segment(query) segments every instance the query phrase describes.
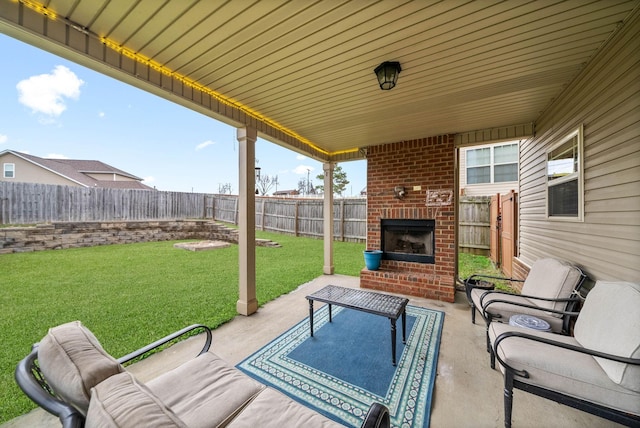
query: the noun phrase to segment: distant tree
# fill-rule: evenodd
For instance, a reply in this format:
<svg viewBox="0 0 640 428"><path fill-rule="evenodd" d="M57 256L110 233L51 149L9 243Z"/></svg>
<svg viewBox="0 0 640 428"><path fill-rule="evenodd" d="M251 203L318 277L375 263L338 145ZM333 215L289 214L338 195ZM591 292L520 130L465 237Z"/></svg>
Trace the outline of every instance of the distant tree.
<svg viewBox="0 0 640 428"><path fill-rule="evenodd" d="M256 184L259 194L263 196L267 194L271 189L273 187L277 185L278 179L277 175L272 177L266 175L262 175L256 180Z"/></svg>
<svg viewBox="0 0 640 428"><path fill-rule="evenodd" d="M231 183L227 183L221 184L220 182L219 186L219 190L218 193L221 194L231 194L232 192L232 187Z"/></svg>
<svg viewBox="0 0 640 428"><path fill-rule="evenodd" d="M336 165L333 172L333 193L341 197L345 191L348 184L350 183L347 179L347 174L342 169L341 165ZM324 192L324 185L322 184L316 186L315 189L319 192ZM319 174L316 178L322 183L324 183L324 174Z"/></svg>

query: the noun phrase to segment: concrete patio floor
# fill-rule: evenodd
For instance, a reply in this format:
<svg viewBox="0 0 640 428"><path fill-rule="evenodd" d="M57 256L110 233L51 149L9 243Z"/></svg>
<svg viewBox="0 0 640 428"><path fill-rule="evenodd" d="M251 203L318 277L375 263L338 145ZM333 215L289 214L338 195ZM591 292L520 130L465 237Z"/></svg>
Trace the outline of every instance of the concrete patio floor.
<svg viewBox="0 0 640 428"><path fill-rule="evenodd" d="M482 323L474 325L470 323L470 310L464 293L457 292L455 304L424 299L410 298L410 304L442 311L445 315L432 406L431 427L503 427L503 377L499 370L490 370L488 354L485 349L485 329ZM213 331L213 344L210 350L235 365L308 315L308 304L305 296L328 284L357 288L360 278L336 275L320 277L261 307L257 313L249 317L240 316ZM534 427L560 427L564 428L603 427L620 427L620 425L515 389L514 395L513 428ZM204 341L200 336L178 344L128 368L143 381L175 366L197 354ZM3 424L0 428L60 427L59 421L39 408L27 414Z"/></svg>

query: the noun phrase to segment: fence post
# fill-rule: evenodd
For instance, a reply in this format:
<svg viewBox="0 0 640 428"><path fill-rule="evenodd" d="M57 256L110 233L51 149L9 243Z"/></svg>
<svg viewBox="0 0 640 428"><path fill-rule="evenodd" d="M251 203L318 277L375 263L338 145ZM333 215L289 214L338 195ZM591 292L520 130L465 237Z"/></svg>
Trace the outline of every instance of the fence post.
<svg viewBox="0 0 640 428"><path fill-rule="evenodd" d="M297 200L295 201L294 210L294 236L298 237L298 231L299 211L299 201Z"/></svg>
<svg viewBox="0 0 640 428"><path fill-rule="evenodd" d="M344 199L340 199L340 238L341 242L345 242L345 216Z"/></svg>

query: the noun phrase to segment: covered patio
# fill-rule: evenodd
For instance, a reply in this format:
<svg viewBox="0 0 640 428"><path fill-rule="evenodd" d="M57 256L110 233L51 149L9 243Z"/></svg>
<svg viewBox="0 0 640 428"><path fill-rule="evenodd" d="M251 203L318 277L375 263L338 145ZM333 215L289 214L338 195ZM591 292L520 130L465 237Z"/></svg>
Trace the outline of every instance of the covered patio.
<svg viewBox="0 0 640 428"><path fill-rule="evenodd" d="M445 313L435 386L432 402L431 427L503 427L503 377L500 371L489 368L489 355L485 349L485 328L482 323L470 324L469 307L463 292L458 292L454 303L435 301L431 299L411 298L409 304L441 311ZM213 344L211 350L229 362L235 365L302 319L308 316L308 306L305 296L328 284L357 288L360 279L341 275L324 275L309 283L301 285L298 289L267 304L251 317L240 316L213 331ZM606 420L521 391L515 391L513 421L515 427L617 427L622 426ZM199 350L203 341L199 338L194 338L180 343L165 351L133 365L129 368L136 376L145 381L193 357ZM41 409L37 409L5 424L1 428L60 427L59 419Z"/></svg>
<svg viewBox="0 0 640 428"><path fill-rule="evenodd" d="M126 0L78 1L54 0L44 2L0 0L0 31L236 127L239 144L240 220L240 265L238 313L244 315L214 331L213 351L234 365L307 315L305 295L327 284L372 288L411 297L410 304L442 310L446 314L431 416L432 427L503 425L502 374L489 368L484 325L471 325L465 295L455 291L458 152L461 147L520 139L519 243L514 255L518 276L525 276L533 261L546 255L567 259L583 267L590 278L639 282L639 120L638 48L640 28L640 3L636 0L586 3L582 1L496 2L310 2L265 1L248 5L244 2L130 2ZM335 163L368 159L368 243L380 247L380 220L386 218L413 219L419 217L435 219L436 263L389 274L396 282L333 276L333 195L325 194L323 277L260 308L255 296L255 141L260 137L323 162L326 188L330 188ZM585 164L580 173L580 217L563 222L548 218L546 202L547 150L574 129L584 130ZM616 424L516 390L513 420L514 426L612 426ZM134 369L142 379L179 362L190 352L190 341L138 364ZM400 62L397 86L382 92L373 69L386 62ZM42 411L36 411L7 426L47 426ZM430 206L430 189L438 193L439 204ZM409 265L404 262L387 262L386 268Z"/></svg>

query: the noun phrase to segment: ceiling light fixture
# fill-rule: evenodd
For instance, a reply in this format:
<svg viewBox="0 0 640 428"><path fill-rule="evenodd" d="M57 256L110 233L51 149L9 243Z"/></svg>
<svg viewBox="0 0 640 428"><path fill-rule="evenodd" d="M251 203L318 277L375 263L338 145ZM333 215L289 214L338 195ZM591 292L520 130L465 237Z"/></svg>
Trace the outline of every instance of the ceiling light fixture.
<svg viewBox="0 0 640 428"><path fill-rule="evenodd" d="M398 77L398 76L401 71L401 67L399 62L390 62L388 61L383 63L376 67L374 71L376 75L381 89L384 90L389 90L395 87Z"/></svg>

